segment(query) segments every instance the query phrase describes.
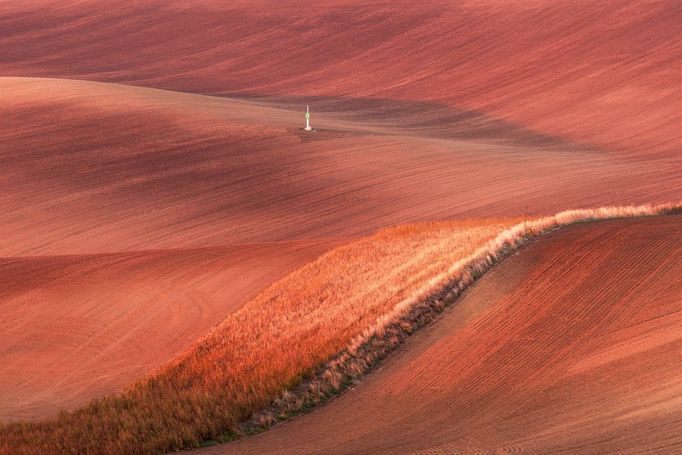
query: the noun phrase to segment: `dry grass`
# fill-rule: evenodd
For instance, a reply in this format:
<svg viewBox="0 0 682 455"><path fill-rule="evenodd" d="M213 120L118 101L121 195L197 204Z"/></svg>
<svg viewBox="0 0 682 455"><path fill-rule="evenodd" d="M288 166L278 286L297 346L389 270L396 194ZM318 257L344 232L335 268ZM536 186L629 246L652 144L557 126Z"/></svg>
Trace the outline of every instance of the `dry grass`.
<svg viewBox="0 0 682 455"><path fill-rule="evenodd" d="M431 319L424 317L443 309L442 299L432 299L434 295L459 292L497 260L528 238L564 224L603 218L660 214L673 210L672 206L647 206L563 212L555 216L520 223L518 219L481 220L417 225L384 230L373 236L336 249L276 283L223 322L185 354L154 377L137 384L123 394L98 400L83 408L44 422L10 424L0 428L0 449L13 453L154 453L198 445L202 441L223 436L227 431L238 431L247 420L266 426L288 413L297 412L342 388L347 379L360 375L400 341L401 336Z"/></svg>

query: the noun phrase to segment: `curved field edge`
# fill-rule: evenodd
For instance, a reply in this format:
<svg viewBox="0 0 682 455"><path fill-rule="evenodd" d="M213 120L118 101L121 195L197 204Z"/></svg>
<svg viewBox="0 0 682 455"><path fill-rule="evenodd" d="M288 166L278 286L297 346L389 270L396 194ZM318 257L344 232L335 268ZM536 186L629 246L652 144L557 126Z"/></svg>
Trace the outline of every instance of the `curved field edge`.
<svg viewBox="0 0 682 455"><path fill-rule="evenodd" d="M460 295L487 271L530 241L557 229L574 224L622 218L673 215L682 213L682 203L634 206L610 206L593 209L579 209L562 211L554 215L531 220L525 220L501 232L471 255L456 262L446 271L434 277L421 289L409 298L402 301L351 342L343 351L319 368L312 378L285 392L267 408L256 414L248 421L240 425L237 432L231 432L214 441L208 441L205 445L231 441L240 437L264 431L277 423L294 417L310 410L358 383L361 378L375 367L417 330L432 322L449 306L455 303Z"/></svg>
<svg viewBox="0 0 682 455"><path fill-rule="evenodd" d="M270 287L229 318L158 375L138 383L121 395L96 400L86 407L42 422L13 423L0 428L0 451L14 453L156 453L230 439L267 428L274 423L300 413L342 391L368 371L416 329L431 321L481 274L529 240L564 225L602 219L680 213L679 203L654 206L605 207L599 209L566 211L553 216L532 220L480 220L394 228L336 249Z"/></svg>
<svg viewBox="0 0 682 455"><path fill-rule="evenodd" d="M310 412L258 434L202 451L204 455L363 453L614 453L681 453L682 437L680 433L682 384L677 366L682 362L682 215L614 219L562 227L533 240L490 269L432 322L414 333L355 386Z"/></svg>

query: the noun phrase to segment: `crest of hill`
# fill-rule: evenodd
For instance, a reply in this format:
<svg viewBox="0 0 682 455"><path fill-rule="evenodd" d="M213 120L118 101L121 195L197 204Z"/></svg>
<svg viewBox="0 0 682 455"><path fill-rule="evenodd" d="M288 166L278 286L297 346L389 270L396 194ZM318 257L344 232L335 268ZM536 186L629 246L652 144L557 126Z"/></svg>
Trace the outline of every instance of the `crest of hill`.
<svg viewBox="0 0 682 455"><path fill-rule="evenodd" d="M478 1L452 2L443 0L378 2L326 1L310 5L300 1L196 2L137 0L117 3L116 9L96 0L56 2L32 0L0 3L0 71L5 75L88 79L203 93L252 93L262 95L282 95L370 97L432 102L462 109L479 111L530 129L630 155L675 155L682 144L679 103L682 98L682 8L677 0L555 1Z"/></svg>
<svg viewBox="0 0 682 455"><path fill-rule="evenodd" d="M593 206L610 202L629 203L661 202L682 197L675 160L632 160L603 154L549 137L542 138L482 115L441 108L439 118L429 117L430 107L421 103L355 99L321 99L321 112L312 116L316 133L301 135L304 105L300 98L253 100L215 97L104 83L56 79L2 78L0 82L0 149L0 202L4 210L0 214L0 256L103 253L147 249L188 248L321 237L346 237L366 234L387 225L476 215L505 216L521 213L549 213L571 205Z"/></svg>

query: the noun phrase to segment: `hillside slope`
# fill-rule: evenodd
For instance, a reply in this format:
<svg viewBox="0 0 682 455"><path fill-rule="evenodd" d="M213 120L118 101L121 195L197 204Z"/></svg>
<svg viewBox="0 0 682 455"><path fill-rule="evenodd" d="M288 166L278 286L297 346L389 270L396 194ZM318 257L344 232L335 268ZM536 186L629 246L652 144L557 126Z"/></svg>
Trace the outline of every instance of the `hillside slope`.
<svg viewBox="0 0 682 455"><path fill-rule="evenodd" d="M243 245L187 250L148 251L107 254L10 258L0 258L0 312L3 316L0 324L0 421L52 416L62 410L80 406L97 397L118 392L169 362L231 313L279 277L313 259L336 243L329 241Z"/></svg>
<svg viewBox="0 0 682 455"><path fill-rule="evenodd" d="M0 360L6 367L0 375L1 419L50 415L62 407L73 408L94 397L117 391L174 357L266 285L329 248L315 238L345 239L398 223L469 216L549 213L567 206L601 205L608 202L657 202L682 199L675 159L625 159L537 134L488 117L415 102L334 98L319 99L312 136L300 134L302 100L293 96L256 99L214 97L105 83L35 78L0 78L0 207L0 256L2 280L23 286L22 294L0 296L4 317L0 330ZM292 252L282 243L298 239L301 251ZM176 319L181 308L199 318ZM40 277L59 277L57 288ZM205 281L219 283L208 290Z"/></svg>
<svg viewBox="0 0 682 455"><path fill-rule="evenodd" d="M112 4L95 0L0 0L0 314L0 420L45 416L119 390L172 359L270 283L337 244L397 224L474 217L500 217L554 213L570 207L656 203L682 200L682 110L682 6L676 0L553 1L447 0L364 2L357 0L235 0L125 0ZM312 104L314 133L301 134L304 105Z"/></svg>
<svg viewBox="0 0 682 455"><path fill-rule="evenodd" d="M592 206L610 203L653 203L682 199L678 170L679 158L641 160L611 156L546 136L540 136L494 119L442 110L436 113L421 104L371 100L327 99L314 119L315 133L301 135L302 100L248 100L205 96L102 83L48 79L2 78L0 84L0 205L0 256L83 254L149 249L188 248L316 237L344 237L367 234L387 225L468 216L500 216L557 212L566 207Z"/></svg>
<svg viewBox="0 0 682 455"><path fill-rule="evenodd" d="M205 0L188 4L179 0L125 0L114 8L94 0L33 0L18 2L0 1L0 74L11 76L62 77L114 82L192 92L279 95L372 97L429 102L460 109L479 111L534 130L628 154L676 154L682 144L680 101L682 97L682 5L677 0L551 1L462 1L430 0L417 3L407 0L369 4L355 0L327 0L313 4L301 0L232 2Z"/></svg>
<svg viewBox="0 0 682 455"><path fill-rule="evenodd" d="M677 452L682 445L679 428L682 423L681 383L677 366L682 362L682 216L607 221L568 227L537 240L486 274L464 297L437 322L417 333L404 347L354 389L313 412L257 436L205 450L205 454L248 453L334 453L362 452L404 453L463 452L487 450L526 451L534 453L577 452Z"/></svg>

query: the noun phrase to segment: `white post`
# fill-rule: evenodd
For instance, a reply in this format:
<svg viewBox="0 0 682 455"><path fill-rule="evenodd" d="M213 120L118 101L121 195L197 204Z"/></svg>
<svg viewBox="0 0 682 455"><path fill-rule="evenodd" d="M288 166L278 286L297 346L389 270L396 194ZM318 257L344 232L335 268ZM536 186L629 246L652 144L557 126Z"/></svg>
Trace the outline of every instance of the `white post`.
<svg viewBox="0 0 682 455"><path fill-rule="evenodd" d="M310 126L310 119L309 106L306 106L306 125L305 130L307 131L311 131L312 129Z"/></svg>

